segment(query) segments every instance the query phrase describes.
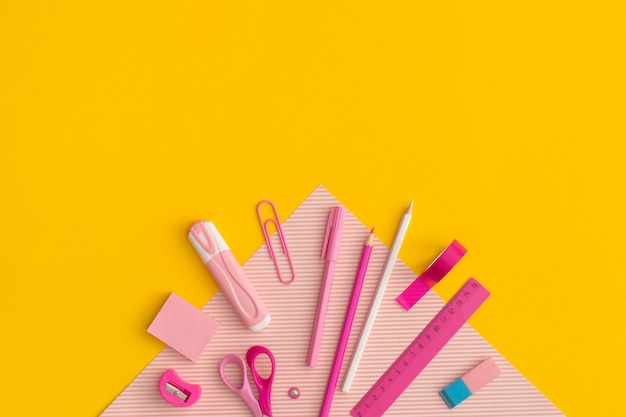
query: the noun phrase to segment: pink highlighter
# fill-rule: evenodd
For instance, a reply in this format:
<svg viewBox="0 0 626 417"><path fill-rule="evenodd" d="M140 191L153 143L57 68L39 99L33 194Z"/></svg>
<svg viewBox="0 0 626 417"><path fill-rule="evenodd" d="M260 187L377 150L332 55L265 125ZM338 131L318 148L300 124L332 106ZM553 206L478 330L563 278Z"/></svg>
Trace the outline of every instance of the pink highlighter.
<svg viewBox="0 0 626 417"><path fill-rule="evenodd" d="M207 268L244 325L251 331L259 331L265 328L271 321L269 313L247 276L212 222L204 221L198 221L192 225L188 237Z"/></svg>

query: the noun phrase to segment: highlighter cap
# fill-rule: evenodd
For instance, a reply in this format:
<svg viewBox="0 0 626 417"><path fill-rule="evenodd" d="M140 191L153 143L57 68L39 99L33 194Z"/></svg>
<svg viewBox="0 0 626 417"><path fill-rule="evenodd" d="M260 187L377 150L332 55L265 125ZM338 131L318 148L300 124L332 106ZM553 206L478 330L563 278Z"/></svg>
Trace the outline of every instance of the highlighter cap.
<svg viewBox="0 0 626 417"><path fill-rule="evenodd" d="M205 264L215 255L221 252L230 250L228 246L212 222L206 221L198 221L191 226L188 237L192 245Z"/></svg>

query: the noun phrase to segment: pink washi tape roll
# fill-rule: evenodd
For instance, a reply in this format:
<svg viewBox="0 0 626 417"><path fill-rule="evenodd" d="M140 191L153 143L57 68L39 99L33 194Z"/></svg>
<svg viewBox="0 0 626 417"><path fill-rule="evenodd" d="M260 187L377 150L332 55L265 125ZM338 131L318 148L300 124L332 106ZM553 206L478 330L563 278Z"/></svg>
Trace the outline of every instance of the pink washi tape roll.
<svg viewBox="0 0 626 417"><path fill-rule="evenodd" d="M457 240L453 240L453 242L430 264L428 268L411 283L395 300L406 310L409 310L437 283L447 275L450 270L457 264L467 251Z"/></svg>

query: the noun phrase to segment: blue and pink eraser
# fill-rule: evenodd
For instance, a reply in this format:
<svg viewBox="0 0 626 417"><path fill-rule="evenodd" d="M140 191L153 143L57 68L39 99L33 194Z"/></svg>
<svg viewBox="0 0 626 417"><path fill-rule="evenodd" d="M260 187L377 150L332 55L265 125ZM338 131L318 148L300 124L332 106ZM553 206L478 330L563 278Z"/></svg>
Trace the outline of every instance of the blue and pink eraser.
<svg viewBox="0 0 626 417"><path fill-rule="evenodd" d="M440 391L440 395L449 408L453 408L469 397L495 378L500 375L500 370L490 356L464 375L456 380L447 387Z"/></svg>

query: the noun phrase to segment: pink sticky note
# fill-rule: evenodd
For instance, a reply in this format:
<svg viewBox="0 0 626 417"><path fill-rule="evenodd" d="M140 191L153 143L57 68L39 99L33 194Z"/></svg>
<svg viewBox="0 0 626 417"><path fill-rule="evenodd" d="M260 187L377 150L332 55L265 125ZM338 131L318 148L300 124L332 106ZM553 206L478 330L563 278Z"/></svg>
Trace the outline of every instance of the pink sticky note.
<svg viewBox="0 0 626 417"><path fill-rule="evenodd" d="M149 327L147 331L195 363L219 326L218 322L177 295L172 292Z"/></svg>

